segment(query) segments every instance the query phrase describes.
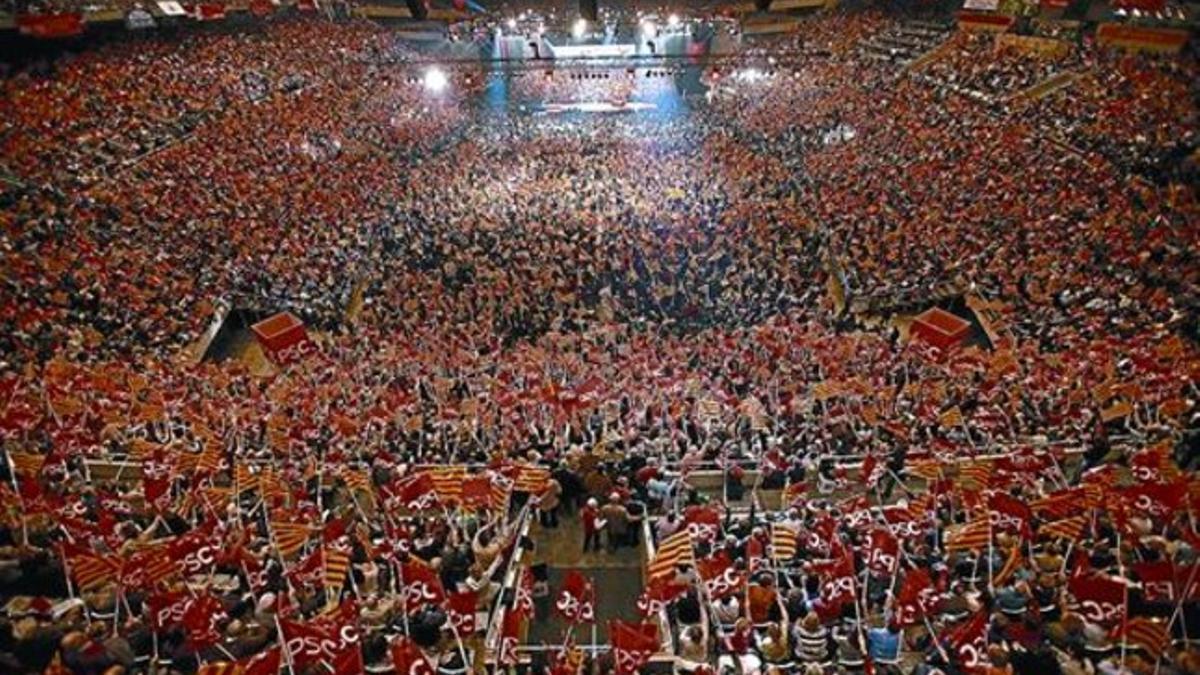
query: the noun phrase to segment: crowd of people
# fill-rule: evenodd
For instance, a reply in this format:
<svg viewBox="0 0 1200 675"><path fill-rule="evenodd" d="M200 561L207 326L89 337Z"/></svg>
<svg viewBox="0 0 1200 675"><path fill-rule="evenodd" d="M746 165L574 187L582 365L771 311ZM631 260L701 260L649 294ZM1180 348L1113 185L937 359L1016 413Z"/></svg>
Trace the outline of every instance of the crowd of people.
<svg viewBox="0 0 1200 675"><path fill-rule="evenodd" d="M279 20L247 32L213 32L108 45L0 82L0 167L13 185L0 198L0 426L5 452L0 597L10 600L0 642L6 672L111 673L241 666L245 672L361 672L427 660L436 672L480 672L494 620L515 604L501 589L534 512L552 528L560 510L615 527L628 499L645 505L660 545L715 512L720 527L688 536L688 556L646 589L683 588L660 603L684 670L730 667L746 672L854 672L864 664L916 672L1195 672L1193 478L1197 457L1200 210L1186 153L1195 151L1197 65L1191 56L1141 58L1073 45L1074 81L1047 97L999 109L959 89L1012 94L1059 72L1063 64L989 48L987 38L959 36L945 58L911 72L863 57L853 44L896 20L877 11L812 16L796 34L754 46L754 57L789 55L776 71L703 71L704 97L677 79L618 69L611 78L497 74L461 64L446 69L447 87L429 87L393 33L363 21ZM190 347L229 308L263 315L288 309L307 324L312 349L263 371L236 360L196 362ZM966 348L937 350L889 318L962 296L990 308L996 319ZM646 113L550 114L527 103L657 101ZM757 504L748 516L687 488L689 472L718 465L730 501ZM1132 625L1167 639L1160 650L1112 646ZM1125 583L1118 609L1078 608ZM614 652L597 666L633 672ZM780 509L766 507L766 493L784 491Z"/></svg>

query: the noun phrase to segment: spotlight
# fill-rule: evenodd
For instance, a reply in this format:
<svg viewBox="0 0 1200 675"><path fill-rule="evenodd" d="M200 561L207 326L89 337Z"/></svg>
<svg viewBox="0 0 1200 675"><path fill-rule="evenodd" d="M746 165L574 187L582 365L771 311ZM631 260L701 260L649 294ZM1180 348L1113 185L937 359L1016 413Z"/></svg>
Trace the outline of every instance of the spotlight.
<svg viewBox="0 0 1200 675"><path fill-rule="evenodd" d="M656 27L653 21L647 20L642 23L641 27L643 34L648 37L652 37L656 31Z"/></svg>
<svg viewBox="0 0 1200 675"><path fill-rule="evenodd" d="M680 17L676 14L671 14L668 18L668 25L673 28L676 27L680 24Z"/></svg>
<svg viewBox="0 0 1200 675"><path fill-rule="evenodd" d="M514 17L507 20L507 27L511 30L515 30L517 26L517 21Z"/></svg>
<svg viewBox="0 0 1200 675"><path fill-rule="evenodd" d="M581 39L587 31L587 21L581 18L576 20L572 28L572 34L575 39Z"/></svg>
<svg viewBox="0 0 1200 675"><path fill-rule="evenodd" d="M431 67L425 74L422 81L425 88L430 91L436 93L445 90L449 83L447 76L442 70L436 67Z"/></svg>

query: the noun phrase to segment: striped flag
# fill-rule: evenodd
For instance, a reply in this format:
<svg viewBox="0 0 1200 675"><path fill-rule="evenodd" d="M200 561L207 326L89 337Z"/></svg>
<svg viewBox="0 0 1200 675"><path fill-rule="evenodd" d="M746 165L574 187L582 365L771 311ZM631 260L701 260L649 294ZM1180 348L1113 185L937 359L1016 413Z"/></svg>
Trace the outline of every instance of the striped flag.
<svg viewBox="0 0 1200 675"><path fill-rule="evenodd" d="M841 388L839 383L835 381L821 381L812 386L811 393L814 399L818 401L824 401L838 396L841 392Z"/></svg>
<svg viewBox="0 0 1200 675"><path fill-rule="evenodd" d="M65 541L62 545L62 556L71 576L75 581L80 591L87 591L96 589L115 581L121 570L121 562L117 557L103 556L81 545Z"/></svg>
<svg viewBox="0 0 1200 675"><path fill-rule="evenodd" d="M964 416L959 406L955 405L941 413L938 418L939 424L943 427L947 428L960 426L964 424Z"/></svg>
<svg viewBox="0 0 1200 675"><path fill-rule="evenodd" d="M258 488L258 479L248 464L239 462L234 466L234 482L236 491L239 496L243 493Z"/></svg>
<svg viewBox="0 0 1200 675"><path fill-rule="evenodd" d="M988 546L991 538L991 528L990 521L986 518L982 518L957 527L947 529L945 537L945 548L947 552L980 549Z"/></svg>
<svg viewBox="0 0 1200 675"><path fill-rule="evenodd" d="M342 467L340 477L349 489L356 490L367 493L371 493L373 489L373 483L368 470L364 469L353 469L349 467Z"/></svg>
<svg viewBox="0 0 1200 675"><path fill-rule="evenodd" d="M995 575L992 583L997 587L1005 585L1010 578L1014 575L1024 561L1024 560L1019 540L1012 547L1004 565Z"/></svg>
<svg viewBox="0 0 1200 675"><path fill-rule="evenodd" d="M925 480L928 482L934 482L943 478L943 470L940 462L936 460L925 460L916 462L906 467L905 470L908 474Z"/></svg>
<svg viewBox="0 0 1200 675"><path fill-rule="evenodd" d="M1081 539L1089 524L1089 518L1084 515L1080 515L1042 524L1038 531L1039 535L1055 538L1064 538L1077 543Z"/></svg>
<svg viewBox="0 0 1200 675"><path fill-rule="evenodd" d="M989 485L991 480L992 468L991 464L986 462L974 462L974 463L963 465L959 468L958 484L962 489L972 491L980 491L986 489Z"/></svg>
<svg viewBox="0 0 1200 675"><path fill-rule="evenodd" d="M17 452L13 452L9 454L10 463L16 475L22 477L36 477L40 474L47 456L33 453Z"/></svg>
<svg viewBox="0 0 1200 675"><path fill-rule="evenodd" d="M674 576L675 567L682 564L695 564L691 536L688 530L684 528L662 541L647 569L648 578L652 580L661 579L668 579Z"/></svg>
<svg viewBox="0 0 1200 675"><path fill-rule="evenodd" d="M206 443L204 449L197 458L196 467L196 471L201 474L210 473L214 473L220 470L222 458L220 449L218 443L210 441Z"/></svg>
<svg viewBox="0 0 1200 675"><path fill-rule="evenodd" d="M434 468L428 471L431 478L434 491L440 501L444 504L457 503L461 497L461 487L467 476L466 467L459 465L453 466L443 466Z"/></svg>
<svg viewBox="0 0 1200 675"><path fill-rule="evenodd" d="M1120 631L1126 644L1140 646L1152 655L1156 657L1164 653L1171 644L1171 640L1166 624L1148 617L1136 617L1128 621Z"/></svg>
<svg viewBox="0 0 1200 675"><path fill-rule="evenodd" d="M1126 401L1120 401L1108 407L1101 410L1100 417L1102 422L1106 423L1127 417L1133 413L1134 409L1132 404Z"/></svg>
<svg viewBox="0 0 1200 675"><path fill-rule="evenodd" d="M312 530L307 524L282 521L271 521L271 530L275 540L275 545L282 557L289 557L299 551L310 537Z"/></svg>
<svg viewBox="0 0 1200 675"><path fill-rule="evenodd" d="M349 554L327 547L324 550L324 583L327 590L331 591L330 596L337 597L340 593L350 569L350 559Z"/></svg>
<svg viewBox="0 0 1200 675"><path fill-rule="evenodd" d="M778 562L791 560L795 556L797 549L797 538L798 534L796 530L786 525L778 523L774 523L772 527L771 550L773 559Z"/></svg>
<svg viewBox="0 0 1200 675"><path fill-rule="evenodd" d="M286 484L274 470L272 467L265 467L258 475L258 485L260 494L265 501L272 502L286 501L289 493Z"/></svg>
<svg viewBox="0 0 1200 675"><path fill-rule="evenodd" d="M548 468L534 465L523 464L518 466L518 470L515 479L515 485L513 489L518 492L524 492L533 495L539 495L548 487L552 475Z"/></svg>

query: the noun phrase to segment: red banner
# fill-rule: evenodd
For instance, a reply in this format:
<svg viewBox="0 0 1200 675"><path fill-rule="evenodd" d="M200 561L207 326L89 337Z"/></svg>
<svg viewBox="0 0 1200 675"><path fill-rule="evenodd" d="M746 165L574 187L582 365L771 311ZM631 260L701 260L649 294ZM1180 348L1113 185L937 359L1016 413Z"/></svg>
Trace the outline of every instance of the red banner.
<svg viewBox="0 0 1200 675"><path fill-rule="evenodd" d="M1138 27L1114 23L1106 23L1099 26L1096 33L1097 40L1100 45L1163 52L1178 52L1187 42L1189 35L1188 31L1179 29Z"/></svg>
<svg viewBox="0 0 1200 675"><path fill-rule="evenodd" d="M282 364L292 363L301 359L309 353L311 346L303 322L289 312L282 312L254 324L251 329L264 352L272 361ZM224 15L224 6L212 5L197 5L195 11L198 19L207 20L200 17L204 7L219 7L222 19Z"/></svg>
<svg viewBox="0 0 1200 675"><path fill-rule="evenodd" d="M216 3L199 3L192 6L192 13L195 19L199 21L211 21L224 19L226 16L225 5Z"/></svg>
<svg viewBox="0 0 1200 675"><path fill-rule="evenodd" d="M77 36L82 34L84 30L83 14L79 13L57 13L55 14L31 15L21 15L17 17L16 24L20 33L31 37L45 39Z"/></svg>
<svg viewBox="0 0 1200 675"><path fill-rule="evenodd" d="M274 10L274 6L270 0L251 0L249 7L251 13L256 16L263 17L270 15Z"/></svg>
<svg viewBox="0 0 1200 675"><path fill-rule="evenodd" d="M957 16L958 22L961 29L971 31L1005 32L1016 22L1013 17L1006 15L964 11L960 11Z"/></svg>

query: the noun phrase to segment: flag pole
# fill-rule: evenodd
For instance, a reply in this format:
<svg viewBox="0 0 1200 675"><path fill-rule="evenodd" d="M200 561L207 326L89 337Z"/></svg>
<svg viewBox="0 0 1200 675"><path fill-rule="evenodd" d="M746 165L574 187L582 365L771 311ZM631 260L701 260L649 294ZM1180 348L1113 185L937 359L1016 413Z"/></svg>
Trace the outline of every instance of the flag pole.
<svg viewBox="0 0 1200 675"><path fill-rule="evenodd" d="M274 619L276 630L289 675L295 675L293 659L291 652L279 621L278 607Z"/></svg>

